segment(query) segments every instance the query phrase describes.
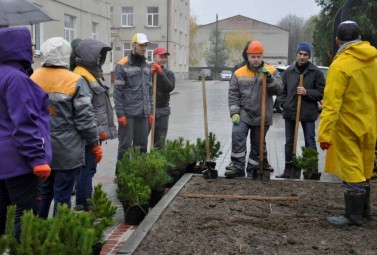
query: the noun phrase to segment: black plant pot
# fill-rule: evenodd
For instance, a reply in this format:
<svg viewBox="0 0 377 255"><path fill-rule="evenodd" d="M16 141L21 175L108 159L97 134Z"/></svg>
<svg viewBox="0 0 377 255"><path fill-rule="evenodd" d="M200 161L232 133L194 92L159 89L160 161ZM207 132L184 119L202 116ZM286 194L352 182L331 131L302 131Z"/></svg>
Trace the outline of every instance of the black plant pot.
<svg viewBox="0 0 377 255"><path fill-rule="evenodd" d="M173 171L169 171L169 173L168 173L172 179L171 180L170 182L165 185L166 188L170 188L174 186L174 185L180 178L181 177L180 173L181 172L177 169Z"/></svg>
<svg viewBox="0 0 377 255"><path fill-rule="evenodd" d="M320 180L321 174L320 172L304 171L303 173L304 179L311 180Z"/></svg>
<svg viewBox="0 0 377 255"><path fill-rule="evenodd" d="M92 246L92 255L100 255L101 251L103 247L104 243L100 242L98 242L98 243Z"/></svg>
<svg viewBox="0 0 377 255"><path fill-rule="evenodd" d="M160 201L164 194L164 189L162 190L158 190L152 189L149 204L150 207L153 207Z"/></svg>
<svg viewBox="0 0 377 255"><path fill-rule="evenodd" d="M195 167L197 163L196 161L195 161L191 163L186 165L185 168L185 172L188 173L195 173Z"/></svg>
<svg viewBox="0 0 377 255"><path fill-rule="evenodd" d="M149 208L149 204L143 205L131 205L123 203L122 203L124 210L124 220L125 224L132 225L139 225L145 217L147 215Z"/></svg>

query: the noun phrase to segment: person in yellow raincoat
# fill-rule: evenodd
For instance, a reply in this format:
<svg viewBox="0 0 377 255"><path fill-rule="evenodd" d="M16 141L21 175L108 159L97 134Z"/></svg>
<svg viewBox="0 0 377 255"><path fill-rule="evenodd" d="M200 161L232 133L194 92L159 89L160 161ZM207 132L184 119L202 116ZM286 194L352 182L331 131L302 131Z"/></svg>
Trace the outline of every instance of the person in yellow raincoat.
<svg viewBox="0 0 377 255"><path fill-rule="evenodd" d="M329 69L324 93L323 108L320 118L318 137L321 149L328 149L326 157L325 172L335 174L343 181L345 205L345 214L340 216L332 216L327 218L329 223L336 226L359 225L363 224L363 218L370 218L370 180L373 169L377 127L377 80L375 76L377 68L377 49L365 41L361 41L358 23L351 21L343 21L338 27L336 41L340 47Z"/></svg>

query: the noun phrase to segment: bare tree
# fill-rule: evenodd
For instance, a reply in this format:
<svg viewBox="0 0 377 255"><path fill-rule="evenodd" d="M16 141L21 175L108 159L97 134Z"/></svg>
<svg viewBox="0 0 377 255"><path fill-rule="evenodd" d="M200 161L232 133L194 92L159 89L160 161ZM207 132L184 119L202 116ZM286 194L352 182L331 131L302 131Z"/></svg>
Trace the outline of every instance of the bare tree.
<svg viewBox="0 0 377 255"><path fill-rule="evenodd" d="M197 21L195 16L190 16L189 22L189 29L190 27L189 36L189 66L192 67L197 67L200 61L203 57L204 51L204 42L199 42L199 43L194 39L198 29Z"/></svg>
<svg viewBox="0 0 377 255"><path fill-rule="evenodd" d="M295 15L289 14L281 19L278 23L277 26L278 26L285 29L289 31L288 58L288 63L293 63L293 62L295 58L295 49L296 45L303 39L304 17L299 17Z"/></svg>

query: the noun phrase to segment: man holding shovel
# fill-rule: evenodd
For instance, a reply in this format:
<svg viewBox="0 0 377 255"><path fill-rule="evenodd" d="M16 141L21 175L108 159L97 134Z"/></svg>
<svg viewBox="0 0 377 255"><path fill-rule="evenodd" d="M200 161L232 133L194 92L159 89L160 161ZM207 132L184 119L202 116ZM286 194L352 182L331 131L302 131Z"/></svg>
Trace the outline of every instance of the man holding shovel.
<svg viewBox="0 0 377 255"><path fill-rule="evenodd" d="M278 72L274 67L264 63L263 59L264 47L259 41L252 41L247 48L247 64L235 71L229 86L228 99L230 114L233 123L232 136L232 140L241 142L245 140L250 129L250 151L246 171L248 177L254 177L256 180L260 166L260 149L264 142L263 138L261 146L260 142L261 124L264 120L264 137L266 134L271 124L272 126L273 104L272 95L281 95L283 88L280 76ZM227 178L241 177L246 175L242 168L235 168L225 173ZM266 94L265 101L262 100L263 86L262 87L264 76L266 76ZM265 117L263 121L261 109L265 107ZM241 165L234 162L236 166Z"/></svg>
<svg viewBox="0 0 377 255"><path fill-rule="evenodd" d="M343 182L344 189L345 211L343 215L327 217L329 223L336 226L361 225L364 218L369 219L371 211L370 200L370 185L369 181L372 176L377 129L377 80L375 75L377 68L377 49L368 42L360 40L359 27L357 23L352 21L345 21L339 24L337 32L336 43L340 47L328 71L326 87L325 91L318 138L321 149L327 150L325 166L325 171L337 175Z"/></svg>
<svg viewBox="0 0 377 255"><path fill-rule="evenodd" d="M156 48L153 52L153 58L154 62L152 65L151 70L152 76L157 78L156 83L156 103L155 114L154 147L161 148L163 145L167 135L169 122L170 108L169 101L170 103L170 92L174 91L175 85L175 78L174 73L165 66L167 62L167 57L171 54L164 48Z"/></svg>
<svg viewBox="0 0 377 255"><path fill-rule="evenodd" d="M305 147L310 147L316 150L315 129L315 122L318 117L318 101L322 100L325 83L325 79L323 74L319 68L309 61L311 54L311 45L305 42L302 42L297 45L296 56L296 62L285 70L282 75L282 79L284 87L283 93L279 98L279 102L283 107L283 117L285 120L285 135L286 139L285 148L285 166L284 173L275 177L280 178L286 178L299 179L301 174L301 169L294 168L293 163L293 158L295 151L297 141L298 123L300 120L303 130L305 142ZM301 100L301 109L297 109L299 100Z"/></svg>

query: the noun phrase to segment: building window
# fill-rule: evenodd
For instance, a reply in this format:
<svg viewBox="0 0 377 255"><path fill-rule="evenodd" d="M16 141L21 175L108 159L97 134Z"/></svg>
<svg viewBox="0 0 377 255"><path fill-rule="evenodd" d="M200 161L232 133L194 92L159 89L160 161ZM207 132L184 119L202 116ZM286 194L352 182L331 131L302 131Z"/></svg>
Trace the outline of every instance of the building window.
<svg viewBox="0 0 377 255"><path fill-rule="evenodd" d="M178 19L177 14L177 10L175 10L174 15L174 29L177 30L177 25Z"/></svg>
<svg viewBox="0 0 377 255"><path fill-rule="evenodd" d="M159 18L158 7L147 7L147 26L156 27L159 25Z"/></svg>
<svg viewBox="0 0 377 255"><path fill-rule="evenodd" d="M92 22L92 39L98 39L98 30L97 32L98 28L98 23Z"/></svg>
<svg viewBox="0 0 377 255"><path fill-rule="evenodd" d="M184 27L184 31L186 35L187 33L187 23L188 25L187 21L187 17L185 17Z"/></svg>
<svg viewBox="0 0 377 255"><path fill-rule="evenodd" d="M148 62L153 62L153 50L158 47L158 44L153 43L149 43L148 46L145 57L146 57Z"/></svg>
<svg viewBox="0 0 377 255"><path fill-rule="evenodd" d="M132 27L133 25L133 7L122 7L122 27Z"/></svg>
<svg viewBox="0 0 377 255"><path fill-rule="evenodd" d="M68 15L65 14L64 17L64 39L65 39L69 42L71 42L74 38L74 25L75 17Z"/></svg>
<svg viewBox="0 0 377 255"><path fill-rule="evenodd" d="M127 55L131 52L130 43L124 43L123 48L123 57L129 56Z"/></svg>
<svg viewBox="0 0 377 255"><path fill-rule="evenodd" d="M110 6L109 8L109 12L110 26L113 26L114 22L113 24L114 20L113 11L113 6Z"/></svg>
<svg viewBox="0 0 377 255"><path fill-rule="evenodd" d="M35 46L35 50L40 50L41 42L41 24L34 24L32 27L32 37L33 35L32 41Z"/></svg>
<svg viewBox="0 0 377 255"><path fill-rule="evenodd" d="M179 28L180 32L183 32L183 22L184 22L182 13L180 13L180 21L179 23L180 29Z"/></svg>
<svg viewBox="0 0 377 255"><path fill-rule="evenodd" d="M109 62L112 63L113 62L114 54L113 55L114 50L113 50L109 51ZM110 43L110 47L113 49L114 49L114 43Z"/></svg>

